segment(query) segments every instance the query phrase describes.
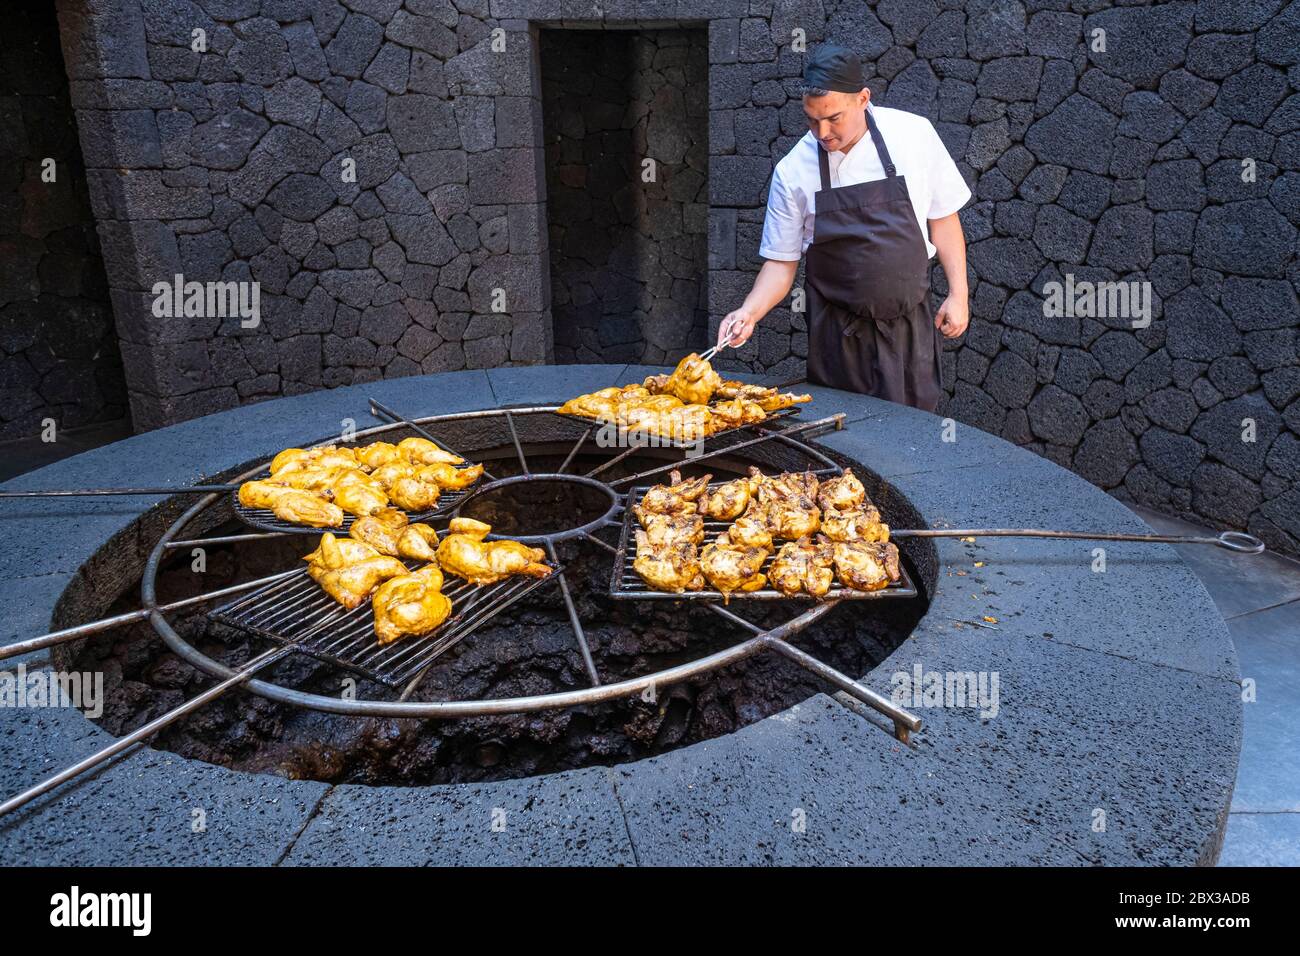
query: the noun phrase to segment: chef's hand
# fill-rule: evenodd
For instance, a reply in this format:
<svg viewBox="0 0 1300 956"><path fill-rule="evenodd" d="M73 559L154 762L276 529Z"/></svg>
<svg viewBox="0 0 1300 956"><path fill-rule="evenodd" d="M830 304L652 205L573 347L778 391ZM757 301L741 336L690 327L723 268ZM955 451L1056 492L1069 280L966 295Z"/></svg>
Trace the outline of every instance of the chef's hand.
<svg viewBox="0 0 1300 956"><path fill-rule="evenodd" d="M950 294L941 305L935 316L935 324L945 337L952 338L958 337L964 333L969 323L969 311L968 300L965 295Z"/></svg>
<svg viewBox="0 0 1300 956"><path fill-rule="evenodd" d="M741 347L751 336L758 319L742 308L730 312L719 326L718 345L726 343L732 348Z"/></svg>

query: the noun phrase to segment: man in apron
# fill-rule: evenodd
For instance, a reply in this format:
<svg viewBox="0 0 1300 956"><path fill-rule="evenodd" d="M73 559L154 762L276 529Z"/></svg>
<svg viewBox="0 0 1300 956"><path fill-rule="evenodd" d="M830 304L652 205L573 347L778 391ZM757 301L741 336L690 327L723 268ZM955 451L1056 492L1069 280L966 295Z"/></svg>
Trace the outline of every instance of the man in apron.
<svg viewBox="0 0 1300 956"><path fill-rule="evenodd" d="M801 257L806 254L805 290L808 321L808 378L813 383L854 391L932 411L940 399L940 336L959 337L968 325L965 244L957 211L970 199L970 191L928 119L904 111L870 107L859 58L849 49L825 43L807 57L803 106L810 130L776 166L772 179L759 254L766 260L742 306L723 319L717 340L737 347L749 338L756 323L789 294ZM936 252L947 276L949 295L934 315L929 304L929 260Z"/></svg>

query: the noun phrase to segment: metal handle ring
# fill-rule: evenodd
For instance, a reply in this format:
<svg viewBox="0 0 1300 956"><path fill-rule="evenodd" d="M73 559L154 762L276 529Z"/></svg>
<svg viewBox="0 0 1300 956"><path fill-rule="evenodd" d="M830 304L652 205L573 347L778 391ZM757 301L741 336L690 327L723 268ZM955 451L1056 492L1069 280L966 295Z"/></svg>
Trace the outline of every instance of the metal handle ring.
<svg viewBox="0 0 1300 956"><path fill-rule="evenodd" d="M1266 549L1265 543L1257 537L1246 533L1233 531L1224 531L1216 537L1218 546L1241 553L1256 554L1263 553Z"/></svg>

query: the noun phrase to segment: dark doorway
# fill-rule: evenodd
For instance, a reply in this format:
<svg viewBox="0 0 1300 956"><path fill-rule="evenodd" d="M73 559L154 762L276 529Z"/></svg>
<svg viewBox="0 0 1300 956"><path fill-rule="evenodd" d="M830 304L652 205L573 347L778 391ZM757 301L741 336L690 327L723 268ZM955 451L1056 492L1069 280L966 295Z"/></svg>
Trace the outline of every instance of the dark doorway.
<svg viewBox="0 0 1300 956"><path fill-rule="evenodd" d="M127 398L106 278L86 187L86 178L64 69L54 3L32 1L8 10L0 37L0 442L37 443L27 451L5 445L5 459L27 456L30 468L95 443L87 433L115 438L127 432ZM55 442L48 442L47 419L55 422Z"/></svg>
<svg viewBox="0 0 1300 956"><path fill-rule="evenodd" d="M540 37L553 323L556 362L636 362L668 364L703 346L707 335L708 104L707 30L676 28L645 30L542 30Z"/></svg>

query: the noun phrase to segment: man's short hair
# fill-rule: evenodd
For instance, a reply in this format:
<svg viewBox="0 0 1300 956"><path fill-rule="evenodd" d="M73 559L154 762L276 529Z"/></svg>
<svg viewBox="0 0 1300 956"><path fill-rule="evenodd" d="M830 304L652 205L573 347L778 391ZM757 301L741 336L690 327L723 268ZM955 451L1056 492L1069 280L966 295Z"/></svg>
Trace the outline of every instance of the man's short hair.
<svg viewBox="0 0 1300 956"><path fill-rule="evenodd" d="M828 95L830 91L819 87L811 86L805 84L802 91L802 96L807 96L818 97Z"/></svg>

